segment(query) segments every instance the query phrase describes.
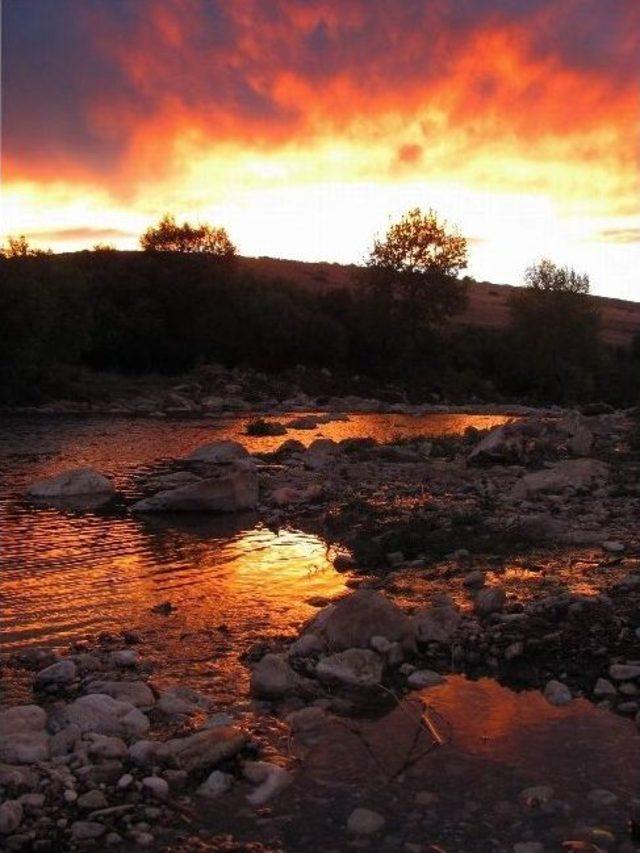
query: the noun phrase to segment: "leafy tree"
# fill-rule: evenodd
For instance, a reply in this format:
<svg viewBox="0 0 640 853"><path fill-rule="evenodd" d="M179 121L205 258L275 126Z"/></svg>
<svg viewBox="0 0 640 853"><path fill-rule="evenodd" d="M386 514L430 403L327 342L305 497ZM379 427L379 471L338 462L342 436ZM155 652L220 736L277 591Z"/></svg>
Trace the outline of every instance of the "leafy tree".
<svg viewBox="0 0 640 853"><path fill-rule="evenodd" d="M511 349L514 355L509 367L517 391L538 396L543 399L567 402L587 398L594 393L594 382L601 354L598 337L599 323L598 310L589 295L589 277L567 267L560 267L548 259L543 259L525 270L524 287L515 290L509 302L511 317Z"/></svg>
<svg viewBox="0 0 640 853"><path fill-rule="evenodd" d="M0 256L7 258L36 257L51 254L51 250L44 250L33 248L23 234L19 236L8 236L6 246L0 248Z"/></svg>
<svg viewBox="0 0 640 853"><path fill-rule="evenodd" d="M224 228L204 224L193 226L186 222L179 226L172 215L166 214L157 225L149 228L140 238L140 243L143 250L150 251L194 253L205 253L216 257L222 260L230 260L236 255L237 251Z"/></svg>
<svg viewBox="0 0 640 853"><path fill-rule="evenodd" d="M440 222L434 210L430 209L424 214L419 207L409 211L397 222L391 225L383 239L376 238L367 263L370 268L381 269L401 273L439 274L449 276L457 276L459 272L467 266L467 240L455 229L449 230L446 221Z"/></svg>

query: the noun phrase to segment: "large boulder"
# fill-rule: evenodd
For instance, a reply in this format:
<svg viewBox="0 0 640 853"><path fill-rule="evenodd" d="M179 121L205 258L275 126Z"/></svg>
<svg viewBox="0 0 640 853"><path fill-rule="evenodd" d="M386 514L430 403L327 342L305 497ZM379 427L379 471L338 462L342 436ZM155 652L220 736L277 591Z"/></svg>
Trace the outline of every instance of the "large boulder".
<svg viewBox="0 0 640 853"><path fill-rule="evenodd" d="M580 489L589 488L607 480L609 473L609 469L606 463L590 458L563 461L545 469L527 474L518 480L514 486L512 493L514 498L525 499L543 493L557 493L570 489Z"/></svg>
<svg viewBox="0 0 640 853"><path fill-rule="evenodd" d="M210 729L205 729L187 737L169 740L166 745L168 753L178 768L189 772L212 768L224 761L231 758L241 751L247 740L245 733L231 726L220 726Z"/></svg>
<svg viewBox="0 0 640 853"><path fill-rule="evenodd" d="M384 663L381 657L373 651L360 648L352 648L334 654L320 660L316 669L316 675L320 680L348 687L370 688L381 684L384 667Z"/></svg>
<svg viewBox="0 0 640 853"><path fill-rule="evenodd" d="M183 487L164 491L135 503L132 508L132 512L197 512L230 513L255 509L258 502L258 477L254 468L237 465L221 472L217 475Z"/></svg>
<svg viewBox="0 0 640 853"><path fill-rule="evenodd" d="M28 488L27 493L30 497L39 498L55 498L104 496L109 497L115 493L115 488L109 479L92 469L88 468L78 468L63 472L57 475L35 482Z"/></svg>
<svg viewBox="0 0 640 853"><path fill-rule="evenodd" d="M413 622L416 640L423 643L434 642L445 644L450 643L458 628L462 618L458 609L449 597L444 594L434 595L430 604L416 613L413 618Z"/></svg>
<svg viewBox="0 0 640 853"><path fill-rule="evenodd" d="M90 694L79 698L67 707L64 716L66 724L76 724L83 733L90 732L123 737L132 736L140 737L148 732L150 726L148 718L137 708L129 702L116 700L106 694Z"/></svg>
<svg viewBox="0 0 640 853"><path fill-rule="evenodd" d="M245 458L249 455L245 447L240 443L230 440L212 441L197 448L186 456L186 460L216 464L229 464Z"/></svg>
<svg viewBox="0 0 640 853"><path fill-rule="evenodd" d="M355 592L336 603L325 608L317 614L309 629L313 633L323 638L331 651L339 651L355 647L368 648L371 640L375 636L381 636L392 642L397 641L407 646L412 645L412 629L411 620L402 610L380 593L373 590L363 589Z"/></svg>

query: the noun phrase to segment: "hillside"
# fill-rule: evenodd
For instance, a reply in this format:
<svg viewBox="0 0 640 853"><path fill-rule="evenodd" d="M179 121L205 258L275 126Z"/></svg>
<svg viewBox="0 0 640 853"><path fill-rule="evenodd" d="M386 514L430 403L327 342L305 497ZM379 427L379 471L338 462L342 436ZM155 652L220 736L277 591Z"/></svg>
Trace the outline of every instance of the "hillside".
<svg viewBox="0 0 640 853"><path fill-rule="evenodd" d="M240 263L262 279L278 278L293 282L314 291L323 291L339 288L353 288L357 266L323 262L312 263L261 257L257 258L241 258ZM458 322L482 328L504 328L509 320L508 298L514 287L510 285L477 282L469 286L469 306ZM630 344L634 334L640 330L640 303L604 297L593 297L597 302L601 312L603 340L613 345L626 346Z"/></svg>

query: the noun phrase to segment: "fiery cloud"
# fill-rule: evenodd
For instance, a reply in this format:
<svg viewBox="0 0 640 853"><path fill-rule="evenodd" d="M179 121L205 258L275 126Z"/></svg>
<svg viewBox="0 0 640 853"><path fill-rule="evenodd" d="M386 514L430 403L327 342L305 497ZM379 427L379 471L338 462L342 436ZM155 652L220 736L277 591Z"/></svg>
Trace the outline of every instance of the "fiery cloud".
<svg viewBox="0 0 640 853"><path fill-rule="evenodd" d="M301 188L379 186L379 205L392 200L398 184L420 188L447 185L454 215L457 191L547 199L557 215L568 217L627 217L637 212L638 156L634 140L637 116L637 55L640 48L640 7L631 0L253 0L6 0L4 25L3 168L9 191L27 183L46 196L54 185L89 189L89 195L107 194L113 210L129 209L129 223L115 217L109 226L129 232L133 212L142 219L169 207L179 212L230 211L249 202L279 201Z"/></svg>

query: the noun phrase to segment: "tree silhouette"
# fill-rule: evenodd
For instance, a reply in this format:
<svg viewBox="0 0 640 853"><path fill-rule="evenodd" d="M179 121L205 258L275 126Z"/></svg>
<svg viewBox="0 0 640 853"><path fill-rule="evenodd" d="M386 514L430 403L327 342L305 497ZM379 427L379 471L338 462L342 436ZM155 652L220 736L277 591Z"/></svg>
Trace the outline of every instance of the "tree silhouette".
<svg viewBox="0 0 640 853"><path fill-rule="evenodd" d="M8 236L6 246L0 247L0 256L7 258L34 257L51 254L51 250L45 250L33 248L23 234L19 236Z"/></svg>
<svg viewBox="0 0 640 853"><path fill-rule="evenodd" d="M224 228L203 224L194 227L188 222L178 225L173 215L167 214L162 217L157 225L149 228L140 238L140 244L143 250L148 251L195 253L204 253L212 255L222 260L231 260L236 254L236 248Z"/></svg>

